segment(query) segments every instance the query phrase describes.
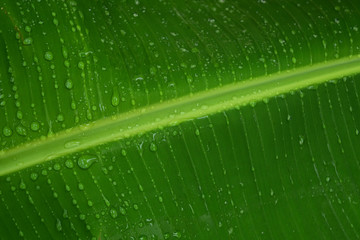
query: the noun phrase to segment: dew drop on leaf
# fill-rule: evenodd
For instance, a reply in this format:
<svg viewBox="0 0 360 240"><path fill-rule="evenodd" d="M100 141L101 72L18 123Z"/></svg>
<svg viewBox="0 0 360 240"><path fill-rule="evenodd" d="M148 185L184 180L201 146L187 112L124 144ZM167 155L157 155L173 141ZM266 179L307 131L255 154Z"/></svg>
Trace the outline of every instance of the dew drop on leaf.
<svg viewBox="0 0 360 240"><path fill-rule="evenodd" d="M113 208L111 209L110 210L110 214L112 218L116 218L118 215L117 211Z"/></svg>
<svg viewBox="0 0 360 240"><path fill-rule="evenodd" d="M55 163L53 167L54 169L54 170L58 171L62 168L61 167L59 163Z"/></svg>
<svg viewBox="0 0 360 240"><path fill-rule="evenodd" d="M120 101L119 94L117 87L114 87L112 96L111 100L111 104L115 107L118 106Z"/></svg>
<svg viewBox="0 0 360 240"><path fill-rule="evenodd" d="M65 161L65 166L70 169L74 167L73 161L70 159L69 159Z"/></svg>
<svg viewBox="0 0 360 240"><path fill-rule="evenodd" d="M33 41L31 37L27 37L29 38L25 38L23 41L23 44L26 45L31 45Z"/></svg>
<svg viewBox="0 0 360 240"><path fill-rule="evenodd" d="M53 53L49 51L45 53L44 58L49 61L53 60Z"/></svg>
<svg viewBox="0 0 360 240"><path fill-rule="evenodd" d="M38 177L38 174L34 172L33 171L30 175L31 180L36 181Z"/></svg>
<svg viewBox="0 0 360 240"><path fill-rule="evenodd" d="M304 141L304 137L300 135L299 138L299 144L302 145L303 145Z"/></svg>
<svg viewBox="0 0 360 240"><path fill-rule="evenodd" d="M121 207L120 208L120 213L123 215L127 214L126 213L126 212L125 208Z"/></svg>
<svg viewBox="0 0 360 240"><path fill-rule="evenodd" d="M77 161L79 167L83 169L87 169L91 167L91 165L95 163L97 161L97 157L93 155L84 155L80 157L79 156L78 163Z"/></svg>
<svg viewBox="0 0 360 240"><path fill-rule="evenodd" d="M62 231L62 225L60 219L57 219L56 222L56 228L58 231Z"/></svg>
<svg viewBox="0 0 360 240"><path fill-rule="evenodd" d="M20 135L22 136L26 136L27 132L26 134L26 130L22 125L18 125L16 128L16 132Z"/></svg>
<svg viewBox="0 0 360 240"><path fill-rule="evenodd" d="M83 70L85 66L84 62L80 61L78 64L78 68L82 70Z"/></svg>
<svg viewBox="0 0 360 240"><path fill-rule="evenodd" d="M65 83L65 87L68 89L72 89L73 87L73 83L71 79L67 79Z"/></svg>
<svg viewBox="0 0 360 240"><path fill-rule="evenodd" d="M10 128L6 126L3 128L3 135L7 137L8 137L12 135L12 131L11 128Z"/></svg>
<svg viewBox="0 0 360 240"><path fill-rule="evenodd" d="M25 26L25 31L29 33L31 32L31 27L29 26Z"/></svg>
<svg viewBox="0 0 360 240"><path fill-rule="evenodd" d="M173 235L173 237L178 238L180 239L181 237L181 233L179 232L174 232Z"/></svg>
<svg viewBox="0 0 360 240"><path fill-rule="evenodd" d="M195 135L198 136L200 135L200 133L199 129L196 129L195 131Z"/></svg>
<svg viewBox="0 0 360 240"><path fill-rule="evenodd" d="M86 219L86 215L84 214L80 214L79 218L81 219L79 220L85 220Z"/></svg>
<svg viewBox="0 0 360 240"><path fill-rule="evenodd" d="M57 119L57 121L61 122L64 121L64 118L63 114L58 114Z"/></svg>
<svg viewBox="0 0 360 240"><path fill-rule="evenodd" d="M157 151L157 147L155 143L152 142L150 145L150 148L149 146L150 151L154 152Z"/></svg>
<svg viewBox="0 0 360 240"><path fill-rule="evenodd" d="M19 188L23 190L26 189L26 186L24 182L22 181L21 180L19 187Z"/></svg>
<svg viewBox="0 0 360 240"><path fill-rule="evenodd" d="M81 142L79 141L68 141L64 144L64 148L68 149L80 146L81 144Z"/></svg>
<svg viewBox="0 0 360 240"><path fill-rule="evenodd" d="M30 127L32 131L38 131L40 127L40 124L37 122L35 121L31 123Z"/></svg>
<svg viewBox="0 0 360 240"><path fill-rule="evenodd" d="M121 152L122 156L126 156L127 154L126 150L124 149L122 149Z"/></svg>

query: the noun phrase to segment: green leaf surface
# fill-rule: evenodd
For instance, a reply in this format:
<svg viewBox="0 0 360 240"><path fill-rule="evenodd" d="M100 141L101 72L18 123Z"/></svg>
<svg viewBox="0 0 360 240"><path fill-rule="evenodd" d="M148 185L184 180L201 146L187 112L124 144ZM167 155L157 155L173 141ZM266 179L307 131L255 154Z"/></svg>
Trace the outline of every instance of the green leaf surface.
<svg viewBox="0 0 360 240"><path fill-rule="evenodd" d="M139 1L101 0L24 1L0 0L0 239L310 239L360 239L360 233L360 161L359 137L360 121L360 14L359 1L284 1L280 0L252 1Z"/></svg>

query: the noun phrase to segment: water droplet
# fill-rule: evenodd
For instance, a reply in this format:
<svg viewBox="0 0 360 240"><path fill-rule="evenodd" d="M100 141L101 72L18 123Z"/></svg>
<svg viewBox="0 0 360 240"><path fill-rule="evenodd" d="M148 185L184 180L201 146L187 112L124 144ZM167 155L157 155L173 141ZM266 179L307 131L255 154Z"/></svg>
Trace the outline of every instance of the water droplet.
<svg viewBox="0 0 360 240"><path fill-rule="evenodd" d="M10 128L6 126L3 128L3 135L7 137L8 137L12 135L12 131L11 128Z"/></svg>
<svg viewBox="0 0 360 240"><path fill-rule="evenodd" d="M54 170L58 171L62 168L61 167L59 163L55 163L53 167L54 169Z"/></svg>
<svg viewBox="0 0 360 240"><path fill-rule="evenodd" d="M84 185L81 183L78 184L78 189L82 191L83 189L84 191Z"/></svg>
<svg viewBox="0 0 360 240"><path fill-rule="evenodd" d="M134 210L138 210L139 208L137 204L134 204L133 206Z"/></svg>
<svg viewBox="0 0 360 240"><path fill-rule="evenodd" d="M302 145L303 145L304 141L304 137L301 135L299 135L299 144Z"/></svg>
<svg viewBox="0 0 360 240"><path fill-rule="evenodd" d="M84 62L80 61L78 64L78 68L82 70L83 70L85 66Z"/></svg>
<svg viewBox="0 0 360 240"><path fill-rule="evenodd" d="M127 154L126 150L124 149L122 149L121 152L122 156L124 156L124 158Z"/></svg>
<svg viewBox="0 0 360 240"><path fill-rule="evenodd" d="M25 31L29 33L31 32L31 27L29 26L25 26Z"/></svg>
<svg viewBox="0 0 360 240"><path fill-rule="evenodd" d="M297 61L298 60L294 57L292 57L292 61L294 65Z"/></svg>
<svg viewBox="0 0 360 240"><path fill-rule="evenodd" d="M93 206L93 202L90 200L88 200L88 206L91 207Z"/></svg>
<svg viewBox="0 0 360 240"><path fill-rule="evenodd" d="M97 161L97 157L93 155L85 155L81 156L78 160L78 162L77 162L79 167L83 169L87 169L93 164Z"/></svg>
<svg viewBox="0 0 360 240"><path fill-rule="evenodd" d="M330 182L331 178L330 180L330 177L326 177L326 182Z"/></svg>
<svg viewBox="0 0 360 240"><path fill-rule="evenodd" d="M65 162L65 166L70 169L74 167L73 161L71 159L67 159Z"/></svg>
<svg viewBox="0 0 360 240"><path fill-rule="evenodd" d="M49 51L47 51L44 56L45 59L49 61L53 60L53 53Z"/></svg>
<svg viewBox="0 0 360 240"><path fill-rule="evenodd" d="M118 215L117 211L113 208L111 209L110 210L110 214L112 218L116 218Z"/></svg>
<svg viewBox="0 0 360 240"><path fill-rule="evenodd" d="M117 87L114 87L113 90L112 98L111 99L111 103L114 107L118 106L120 101L119 94Z"/></svg>
<svg viewBox="0 0 360 240"><path fill-rule="evenodd" d="M62 48L62 53L64 58L67 59L68 57L68 51L66 47L64 45Z"/></svg>
<svg viewBox="0 0 360 240"><path fill-rule="evenodd" d="M72 89L73 88L73 84L72 80L68 79L67 79L65 83L65 87L68 89Z"/></svg>
<svg viewBox="0 0 360 240"><path fill-rule="evenodd" d="M120 206L120 210L119 208L121 214L124 215L126 214L126 212L125 208L121 207Z"/></svg>
<svg viewBox="0 0 360 240"><path fill-rule="evenodd" d="M195 135L198 136L200 135L200 133L199 129L196 129L195 131Z"/></svg>
<svg viewBox="0 0 360 240"><path fill-rule="evenodd" d="M81 219L79 220L85 220L86 219L86 215L84 214L80 214L79 218Z"/></svg>
<svg viewBox="0 0 360 240"><path fill-rule="evenodd" d="M151 75L155 75L157 71L158 70L154 67L150 67L150 73Z"/></svg>
<svg viewBox="0 0 360 240"><path fill-rule="evenodd" d="M138 239L139 240L148 240L148 237L145 235L140 235Z"/></svg>
<svg viewBox="0 0 360 240"><path fill-rule="evenodd" d="M86 116L88 120L92 120L92 115L90 109L87 109L86 113L87 111Z"/></svg>
<svg viewBox="0 0 360 240"><path fill-rule="evenodd" d="M30 37L27 37L29 38L25 38L23 41L23 44L26 45L31 45L33 41L34 40Z"/></svg>
<svg viewBox="0 0 360 240"><path fill-rule="evenodd" d="M38 177L38 174L34 172L33 171L30 175L31 180L36 181Z"/></svg>
<svg viewBox="0 0 360 240"><path fill-rule="evenodd" d="M28 199L31 204L34 204L34 202L31 196L29 194Z"/></svg>
<svg viewBox="0 0 360 240"><path fill-rule="evenodd" d="M158 199L161 204L163 202L163 198L160 196L159 195Z"/></svg>
<svg viewBox="0 0 360 240"><path fill-rule="evenodd" d="M67 60L64 61L64 66L67 68L71 67L70 66L70 62Z"/></svg>
<svg viewBox="0 0 360 240"><path fill-rule="evenodd" d="M81 145L80 141L69 141L65 143L64 147L67 149L68 149L80 146Z"/></svg>
<svg viewBox="0 0 360 240"><path fill-rule="evenodd" d="M30 126L32 131L38 131L40 127L40 124L38 122L34 121L35 122L32 122Z"/></svg>
<svg viewBox="0 0 360 240"><path fill-rule="evenodd" d="M55 17L53 20L54 25L58 26L58 24L59 24L57 19Z"/></svg>
<svg viewBox="0 0 360 240"><path fill-rule="evenodd" d="M26 136L27 132L26 134L26 130L22 125L18 125L16 128L16 132L20 135L22 136Z"/></svg>
<svg viewBox="0 0 360 240"><path fill-rule="evenodd" d="M152 142L150 145L150 148L149 146L150 151L154 152L157 151L157 147L155 143Z"/></svg>
<svg viewBox="0 0 360 240"><path fill-rule="evenodd" d="M181 238L181 233L179 232L174 232L173 235L173 237L180 238Z"/></svg>
<svg viewBox="0 0 360 240"><path fill-rule="evenodd" d="M26 189L26 184L22 181L21 180L19 187L19 188L23 190Z"/></svg>
<svg viewBox="0 0 360 240"><path fill-rule="evenodd" d="M56 222L56 228L58 231L62 231L62 225L60 219L57 219Z"/></svg>
<svg viewBox="0 0 360 240"><path fill-rule="evenodd" d="M63 114L58 114L57 119L57 121L61 122L64 121L64 118Z"/></svg>

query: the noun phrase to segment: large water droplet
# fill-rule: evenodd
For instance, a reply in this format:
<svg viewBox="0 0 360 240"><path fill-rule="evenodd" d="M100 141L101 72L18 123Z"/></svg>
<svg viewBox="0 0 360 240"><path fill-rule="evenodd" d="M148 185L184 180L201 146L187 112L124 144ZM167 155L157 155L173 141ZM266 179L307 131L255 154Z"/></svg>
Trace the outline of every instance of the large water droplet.
<svg viewBox="0 0 360 240"><path fill-rule="evenodd" d="M30 125L32 131L38 131L40 127L40 124L37 122L35 121L31 123L31 127Z"/></svg>
<svg viewBox="0 0 360 240"><path fill-rule="evenodd" d="M34 181L36 181L38 177L38 174L34 172L33 171L30 175L30 178Z"/></svg>
<svg viewBox="0 0 360 240"><path fill-rule="evenodd" d="M64 115L60 113L59 115L58 113L57 120L57 121L61 122L64 121Z"/></svg>
<svg viewBox="0 0 360 240"><path fill-rule="evenodd" d="M87 169L93 164L97 161L97 157L93 155L85 155L81 156L78 160L78 162L77 162L79 167L83 169Z"/></svg>
<svg viewBox="0 0 360 240"><path fill-rule="evenodd" d="M61 167L59 163L55 163L53 167L54 169L54 170L58 171L62 168Z"/></svg>
<svg viewBox="0 0 360 240"><path fill-rule="evenodd" d="M10 128L6 126L3 128L3 135L7 137L8 137L12 135L12 131L11 128Z"/></svg>
<svg viewBox="0 0 360 240"><path fill-rule="evenodd" d="M112 218L116 218L118 215L117 211L116 210L112 208L110 211L110 214Z"/></svg>
<svg viewBox="0 0 360 240"><path fill-rule="evenodd" d="M70 159L69 159L65 161L65 166L70 169L74 167L74 164L72 160Z"/></svg>
<svg viewBox="0 0 360 240"><path fill-rule="evenodd" d="M26 45L31 45L33 41L34 40L30 37L27 37L29 38L25 38L23 41L23 44Z"/></svg>
<svg viewBox="0 0 360 240"><path fill-rule="evenodd" d="M16 132L20 135L22 136L26 136L26 130L22 125L18 125L16 128Z"/></svg>
<svg viewBox="0 0 360 240"><path fill-rule="evenodd" d="M53 53L49 51L45 53L44 58L49 61L51 61L53 58Z"/></svg>
<svg viewBox="0 0 360 240"><path fill-rule="evenodd" d="M84 62L80 61L78 64L78 68L82 70L83 70L85 66Z"/></svg>
<svg viewBox="0 0 360 240"><path fill-rule="evenodd" d="M67 79L65 83L65 87L68 89L72 89L73 87L73 83L71 79Z"/></svg>

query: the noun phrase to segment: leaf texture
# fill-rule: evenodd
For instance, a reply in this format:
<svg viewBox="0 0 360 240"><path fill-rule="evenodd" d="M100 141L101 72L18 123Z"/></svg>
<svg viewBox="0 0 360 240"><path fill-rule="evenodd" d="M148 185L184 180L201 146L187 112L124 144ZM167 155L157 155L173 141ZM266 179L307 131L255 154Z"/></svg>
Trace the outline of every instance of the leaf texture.
<svg viewBox="0 0 360 240"><path fill-rule="evenodd" d="M215 1L64 1L14 1L0 0L0 119L1 141L0 164L0 232L3 239L291 239L359 239L359 194L360 119L359 80L360 64L359 1L353 1Z"/></svg>

